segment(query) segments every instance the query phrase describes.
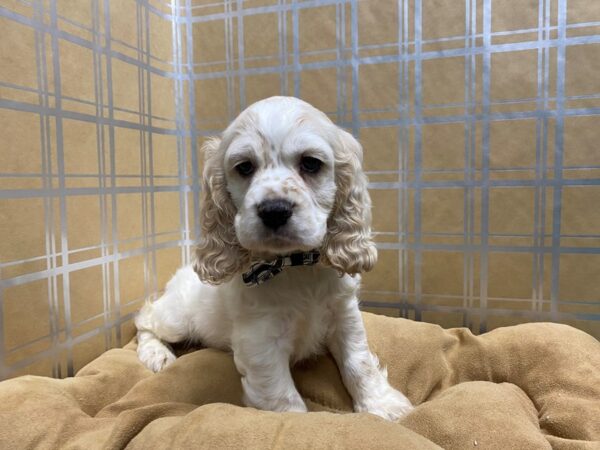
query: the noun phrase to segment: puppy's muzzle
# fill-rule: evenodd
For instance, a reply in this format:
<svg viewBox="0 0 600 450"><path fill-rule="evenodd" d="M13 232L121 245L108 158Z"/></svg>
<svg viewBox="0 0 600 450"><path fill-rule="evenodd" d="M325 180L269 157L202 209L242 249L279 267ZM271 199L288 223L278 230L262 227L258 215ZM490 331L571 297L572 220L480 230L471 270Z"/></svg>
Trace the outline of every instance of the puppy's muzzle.
<svg viewBox="0 0 600 450"><path fill-rule="evenodd" d="M260 203L257 207L258 215L266 227L274 231L286 224L293 213L293 204L287 200L281 199L276 199L272 200L266 200Z"/></svg>

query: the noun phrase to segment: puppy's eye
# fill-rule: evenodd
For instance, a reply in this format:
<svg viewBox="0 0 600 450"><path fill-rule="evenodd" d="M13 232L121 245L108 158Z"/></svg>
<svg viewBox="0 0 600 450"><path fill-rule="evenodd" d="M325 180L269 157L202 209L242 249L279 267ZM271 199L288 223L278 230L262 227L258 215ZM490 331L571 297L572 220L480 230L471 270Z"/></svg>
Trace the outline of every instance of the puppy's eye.
<svg viewBox="0 0 600 450"><path fill-rule="evenodd" d="M301 157L300 166L302 171L310 174L314 174L318 172L321 168L324 162L316 158L308 156Z"/></svg>
<svg viewBox="0 0 600 450"><path fill-rule="evenodd" d="M249 161L245 161L235 166L235 169L241 176L246 177L250 176L254 171L255 169L253 163Z"/></svg>

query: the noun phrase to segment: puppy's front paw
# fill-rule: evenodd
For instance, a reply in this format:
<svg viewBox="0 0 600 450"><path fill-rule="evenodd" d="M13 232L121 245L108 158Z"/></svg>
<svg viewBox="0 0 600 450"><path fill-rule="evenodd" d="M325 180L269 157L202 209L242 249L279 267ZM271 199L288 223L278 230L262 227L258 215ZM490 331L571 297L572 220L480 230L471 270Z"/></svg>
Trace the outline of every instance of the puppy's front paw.
<svg viewBox="0 0 600 450"><path fill-rule="evenodd" d="M247 406L263 410L277 412L307 412L308 410L303 400L292 385L287 392L272 393L257 388L249 383L247 377L241 378L244 393L243 398L243 403Z"/></svg>
<svg viewBox="0 0 600 450"><path fill-rule="evenodd" d="M137 351L139 359L146 367L154 372L159 372L175 361L176 357L168 346L157 340L145 343L139 346Z"/></svg>
<svg viewBox="0 0 600 450"><path fill-rule="evenodd" d="M387 420L392 421L398 420L412 411L414 408L409 399L405 397L402 393L390 387L384 395L365 398L361 403L356 405L355 408L357 412L368 412L379 416Z"/></svg>

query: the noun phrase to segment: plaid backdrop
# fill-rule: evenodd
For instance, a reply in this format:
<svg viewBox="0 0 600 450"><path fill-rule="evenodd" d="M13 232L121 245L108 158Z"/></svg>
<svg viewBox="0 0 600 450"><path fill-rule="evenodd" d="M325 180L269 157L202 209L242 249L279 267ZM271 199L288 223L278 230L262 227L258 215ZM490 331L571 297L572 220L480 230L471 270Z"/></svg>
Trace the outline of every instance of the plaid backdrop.
<svg viewBox="0 0 600 450"><path fill-rule="evenodd" d="M131 319L145 298L155 296L178 265L189 262L191 248L199 233L199 147L203 138L219 132L248 104L270 95L294 95L311 102L362 141L373 201L374 227L381 261L364 279L363 304L366 310L454 326L469 326L475 333L525 321L551 320L572 324L600 338L600 2L581 0L228 0L0 0L0 378L29 373L57 376L71 375L106 348L122 345L135 334Z"/></svg>

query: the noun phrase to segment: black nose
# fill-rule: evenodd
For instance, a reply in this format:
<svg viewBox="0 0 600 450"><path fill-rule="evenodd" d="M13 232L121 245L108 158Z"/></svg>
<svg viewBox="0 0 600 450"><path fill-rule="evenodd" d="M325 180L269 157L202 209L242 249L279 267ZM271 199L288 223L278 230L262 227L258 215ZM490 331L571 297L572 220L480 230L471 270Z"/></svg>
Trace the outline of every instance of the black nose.
<svg viewBox="0 0 600 450"><path fill-rule="evenodd" d="M264 225L269 228L274 230L286 224L292 213L293 204L287 200L279 199L274 200L266 200L260 203L257 208L259 217L261 218Z"/></svg>

